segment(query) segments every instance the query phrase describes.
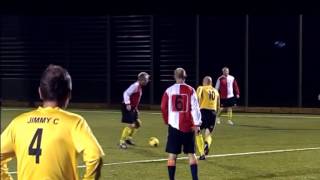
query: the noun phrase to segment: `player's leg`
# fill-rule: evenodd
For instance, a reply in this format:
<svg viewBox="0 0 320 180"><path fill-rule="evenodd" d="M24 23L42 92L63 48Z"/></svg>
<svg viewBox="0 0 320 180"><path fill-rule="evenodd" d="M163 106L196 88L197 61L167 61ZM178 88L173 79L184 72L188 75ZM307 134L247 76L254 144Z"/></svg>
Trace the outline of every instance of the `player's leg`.
<svg viewBox="0 0 320 180"><path fill-rule="evenodd" d="M195 132L195 136L196 144L197 149L200 155L199 160L205 160L204 143L203 136L201 132L202 131L197 131L199 132ZM202 123L200 129L205 129L207 122L207 113L205 109L201 109L200 112L201 110Z"/></svg>
<svg viewBox="0 0 320 180"><path fill-rule="evenodd" d="M132 115L133 117L132 118L134 119L134 123L131 124L131 131L130 129L129 134L126 140L126 143L130 145L135 145L135 143L133 141L133 137L137 132L141 125L141 122L139 118L138 119L138 114L136 110L133 110Z"/></svg>
<svg viewBox="0 0 320 180"><path fill-rule="evenodd" d="M168 170L169 179L172 180L176 179L175 178L176 164L177 155L175 154L169 153L168 158L167 164Z"/></svg>
<svg viewBox="0 0 320 180"><path fill-rule="evenodd" d="M128 135L126 139L126 143L130 145L134 145L133 140L133 135L135 135L137 131L138 130L134 127L132 127L132 129L131 127Z"/></svg>
<svg viewBox="0 0 320 180"><path fill-rule="evenodd" d="M135 123L131 124L130 123L128 134L125 140L125 143L131 145L135 145L135 144L133 140L133 136L137 131L137 129Z"/></svg>
<svg viewBox="0 0 320 180"><path fill-rule="evenodd" d="M232 120L233 114L232 107L228 107L227 110L227 114L228 122L230 125L234 125L233 121Z"/></svg>
<svg viewBox="0 0 320 180"><path fill-rule="evenodd" d="M212 138L211 133L209 129L206 129L205 132L205 137L204 148L204 152L206 156L207 154L208 156L209 152L212 142Z"/></svg>
<svg viewBox="0 0 320 180"><path fill-rule="evenodd" d="M128 137L131 130L131 128L127 126L123 128L120 139L120 144L119 142L120 148L125 149L126 149L126 144L125 142Z"/></svg>
<svg viewBox="0 0 320 180"><path fill-rule="evenodd" d="M122 149L126 149L127 147L126 143L125 142L127 138L128 140L128 137L132 129L131 124L133 123L132 118L130 111L127 110L125 106L125 104L122 104L121 108L122 116L122 123L128 124L127 125L127 126L123 128L120 138L119 148L120 147Z"/></svg>
<svg viewBox="0 0 320 180"><path fill-rule="evenodd" d="M212 137L211 135L215 127L216 121L216 115L215 111L210 111L210 114L208 114L208 121L207 125L208 124L205 129L205 140L204 151L205 155L208 155L212 142Z"/></svg>
<svg viewBox="0 0 320 180"><path fill-rule="evenodd" d="M221 106L218 111L217 114L217 124L221 124L221 117L222 111L225 109Z"/></svg>
<svg viewBox="0 0 320 180"><path fill-rule="evenodd" d="M196 133L193 132L189 133L184 133L183 136L183 150L185 154L188 154L189 159L189 163L192 176L192 179L194 180L198 180L198 165L197 159L195 153L195 140L194 142L195 136L194 138L195 134Z"/></svg>
<svg viewBox="0 0 320 180"><path fill-rule="evenodd" d="M169 155L168 156L168 163L167 163L169 179L172 180L174 180L176 168L176 161L177 155L181 153L182 141L181 136L181 132L179 132L179 130L172 128L169 124L168 129L168 134L167 138L166 151Z"/></svg>
<svg viewBox="0 0 320 180"><path fill-rule="evenodd" d="M197 163L198 165L197 159L194 153L190 153L188 154L189 160L190 168L192 176L192 179L194 180L198 180L198 167Z"/></svg>
<svg viewBox="0 0 320 180"><path fill-rule="evenodd" d="M229 98L227 101L229 102L227 102L228 106L227 111L228 122L230 125L234 125L233 120L232 122L233 114L233 109L232 109L235 105L236 107L236 99L235 97L231 97L233 98Z"/></svg>
<svg viewBox="0 0 320 180"><path fill-rule="evenodd" d="M220 103L220 107L216 114L217 116L216 120L217 124L220 124L221 122L221 115L224 110L224 105L226 101L226 99L221 99Z"/></svg>
<svg viewBox="0 0 320 180"><path fill-rule="evenodd" d="M141 126L141 120L139 119L137 119L135 123L132 124L132 128L129 134L129 135L128 139L132 139L135 134L136 134L138 130Z"/></svg>
<svg viewBox="0 0 320 180"><path fill-rule="evenodd" d="M198 150L200 155L199 160L205 160L204 144L203 136L202 135L201 131L197 132L196 133L196 142L197 150Z"/></svg>

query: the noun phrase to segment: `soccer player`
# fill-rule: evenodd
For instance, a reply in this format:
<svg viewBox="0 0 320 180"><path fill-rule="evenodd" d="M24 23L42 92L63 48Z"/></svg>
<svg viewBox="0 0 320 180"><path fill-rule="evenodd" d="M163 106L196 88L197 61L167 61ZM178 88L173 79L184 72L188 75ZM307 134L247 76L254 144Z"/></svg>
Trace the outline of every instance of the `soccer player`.
<svg viewBox="0 0 320 180"><path fill-rule="evenodd" d="M70 75L65 69L60 66L54 65L49 65L43 73L40 81L39 92L40 97L43 101L43 105L32 111L20 115L13 120L6 128L1 135L1 180L7 180L12 179L8 173L7 164L13 157L17 157L17 174L19 180L59 179L78 180L77 163L77 155L81 152L86 166L86 170L83 179L90 180L99 179L102 162L102 157L104 153L95 137L85 119L79 115L64 110L67 106L71 97L72 84Z"/></svg>
<svg viewBox="0 0 320 180"><path fill-rule="evenodd" d="M141 125L141 121L140 121L138 116L139 112L138 111L138 107L142 94L142 87L147 85L149 81L150 75L145 72L142 72L138 74L138 79L136 82L129 86L129 88L124 91L123 96L123 101L121 110L122 112L122 122L128 124L123 130L121 135L119 147L122 149L127 149L127 144L131 145L135 145L135 144L132 139L137 130Z"/></svg>
<svg viewBox="0 0 320 180"><path fill-rule="evenodd" d="M210 147L212 143L212 139L211 134L213 132L215 125L216 117L216 113L217 111L220 107L220 99L218 91L213 87L212 86L212 78L209 76L205 76L203 79L203 86L199 86L197 89L197 96L199 101L202 120L202 125L201 123L200 129L205 131L205 140L203 140L203 137L201 132L196 132L196 142L197 148L200 154L199 160L205 160L205 156L208 155Z"/></svg>
<svg viewBox="0 0 320 180"><path fill-rule="evenodd" d="M170 180L174 180L176 167L176 161L177 157L181 152L182 146L184 154L188 154L190 167L193 180L198 180L198 172L197 159L195 155L195 132L200 131L201 119L201 115L197 98L195 90L190 86L185 83L186 76L186 71L182 68L177 68L174 72L176 83L168 88L167 88L162 97L161 106L162 114L165 124L168 124L168 135L167 140L166 151L168 154L168 172Z"/></svg>
<svg viewBox="0 0 320 180"><path fill-rule="evenodd" d="M238 100L240 96L240 92L238 87L237 82L233 76L229 74L229 68L225 66L222 70L223 74L217 80L215 88L219 91L220 95L221 103L221 107L218 113L217 123L220 124L220 118L219 118L224 108L227 108L227 113L228 123L233 126L232 117L232 107L236 105L237 98Z"/></svg>

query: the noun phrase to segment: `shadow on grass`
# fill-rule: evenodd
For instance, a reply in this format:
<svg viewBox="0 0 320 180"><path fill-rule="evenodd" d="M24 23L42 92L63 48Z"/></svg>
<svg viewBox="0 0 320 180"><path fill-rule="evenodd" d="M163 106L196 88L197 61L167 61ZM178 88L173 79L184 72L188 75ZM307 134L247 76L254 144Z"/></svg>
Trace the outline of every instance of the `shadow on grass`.
<svg viewBox="0 0 320 180"><path fill-rule="evenodd" d="M128 148L131 148L127 150L129 150L133 152L131 153L140 154L144 154L145 156L154 157L162 157L163 155L162 150L160 154L158 151L154 151L155 147L151 147L143 146L133 146ZM164 148L160 147L156 147L157 148L162 148L161 150Z"/></svg>

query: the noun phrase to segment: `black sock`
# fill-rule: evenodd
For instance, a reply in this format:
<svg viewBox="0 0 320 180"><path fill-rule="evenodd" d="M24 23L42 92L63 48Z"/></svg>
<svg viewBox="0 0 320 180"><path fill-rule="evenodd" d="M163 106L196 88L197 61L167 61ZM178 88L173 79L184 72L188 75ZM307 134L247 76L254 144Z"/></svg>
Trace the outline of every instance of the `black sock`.
<svg viewBox="0 0 320 180"><path fill-rule="evenodd" d="M193 180L198 180L198 168L197 164L194 164L190 165L190 166L192 177Z"/></svg>
<svg viewBox="0 0 320 180"><path fill-rule="evenodd" d="M169 178L170 180L174 180L175 174L176 166L168 166L168 170Z"/></svg>

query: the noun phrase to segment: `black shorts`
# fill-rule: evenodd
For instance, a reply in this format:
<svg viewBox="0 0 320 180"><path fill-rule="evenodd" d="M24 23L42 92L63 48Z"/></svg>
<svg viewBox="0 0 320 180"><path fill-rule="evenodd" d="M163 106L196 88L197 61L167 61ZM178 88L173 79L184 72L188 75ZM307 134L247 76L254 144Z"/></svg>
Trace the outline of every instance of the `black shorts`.
<svg viewBox="0 0 320 180"><path fill-rule="evenodd" d="M195 137L194 132L191 132L185 133L174 128L169 125L168 128L168 135L167 139L166 152L174 154L180 154L183 146L183 152L186 154L191 153L195 153Z"/></svg>
<svg viewBox="0 0 320 180"><path fill-rule="evenodd" d="M122 118L122 122L125 123L132 124L136 122L137 122L138 116L137 110L134 108L132 108L129 112L126 108L126 105L124 104L121 105Z"/></svg>
<svg viewBox="0 0 320 180"><path fill-rule="evenodd" d="M209 129L211 133L214 129L216 120L216 112L213 110L203 109L199 110L201 111L201 115L202 123L200 127L201 130L205 129Z"/></svg>
<svg viewBox="0 0 320 180"><path fill-rule="evenodd" d="M237 101L236 97L230 97L232 98L225 99L221 99L220 101L221 107L232 107L236 105Z"/></svg>

